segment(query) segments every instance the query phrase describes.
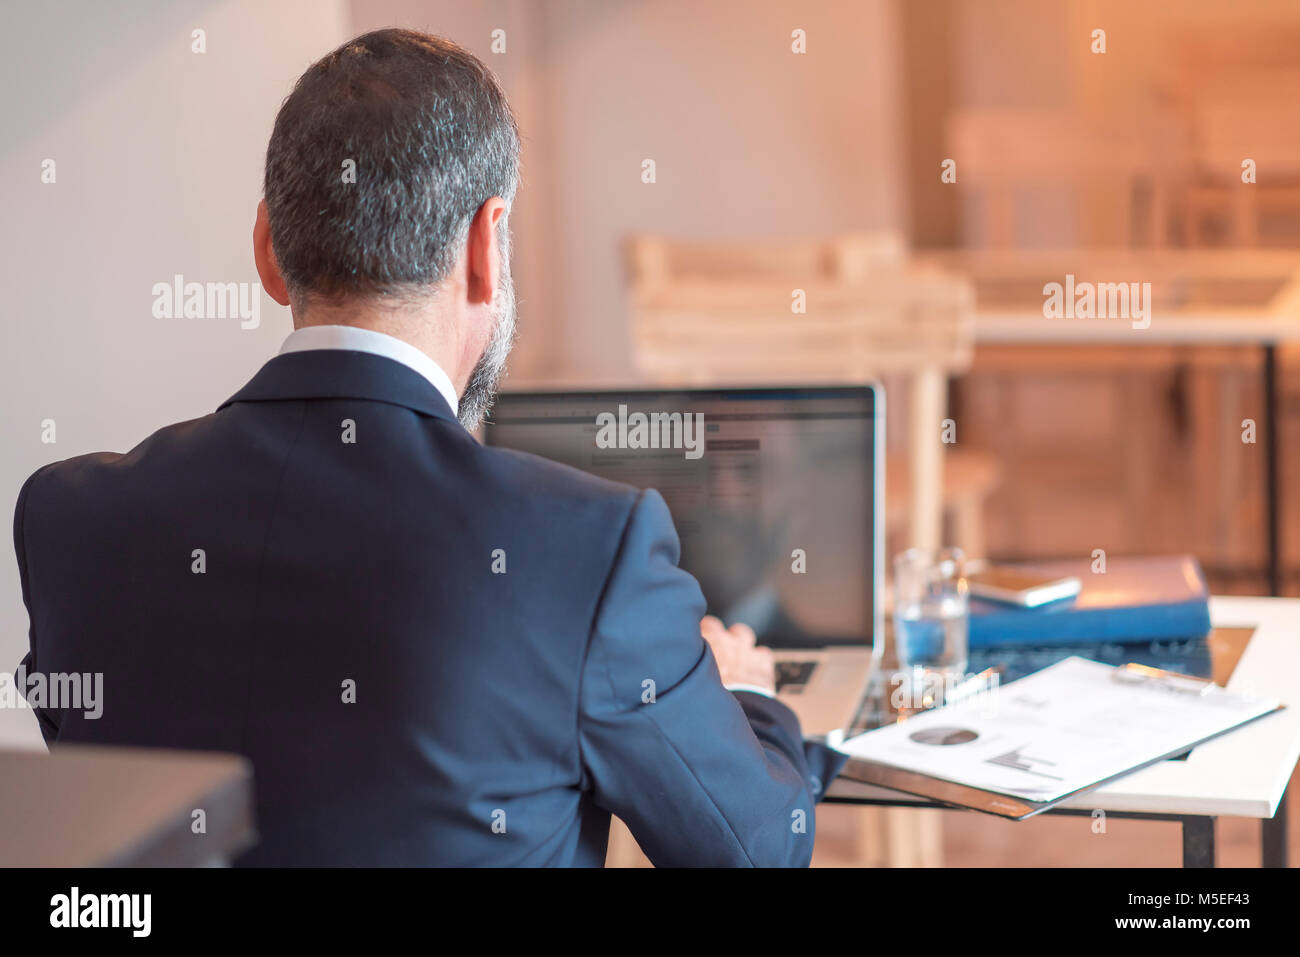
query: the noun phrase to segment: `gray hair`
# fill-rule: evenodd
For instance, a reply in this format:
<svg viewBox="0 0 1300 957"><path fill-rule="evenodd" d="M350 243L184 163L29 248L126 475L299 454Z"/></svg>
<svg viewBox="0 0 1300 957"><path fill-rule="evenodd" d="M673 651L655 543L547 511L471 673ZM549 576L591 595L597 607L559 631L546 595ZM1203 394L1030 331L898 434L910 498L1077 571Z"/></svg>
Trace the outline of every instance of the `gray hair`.
<svg viewBox="0 0 1300 957"><path fill-rule="evenodd" d="M296 307L314 299L336 300L354 295L405 298L421 295L448 275L465 245L470 222L485 200L497 195L512 204L519 178L519 133L500 84L481 61L451 41L409 30L385 29L355 38L315 63L302 75L277 115L267 151L264 186L274 253ZM508 214L500 219L499 234L508 250ZM344 174L350 165L355 171L355 183Z"/></svg>

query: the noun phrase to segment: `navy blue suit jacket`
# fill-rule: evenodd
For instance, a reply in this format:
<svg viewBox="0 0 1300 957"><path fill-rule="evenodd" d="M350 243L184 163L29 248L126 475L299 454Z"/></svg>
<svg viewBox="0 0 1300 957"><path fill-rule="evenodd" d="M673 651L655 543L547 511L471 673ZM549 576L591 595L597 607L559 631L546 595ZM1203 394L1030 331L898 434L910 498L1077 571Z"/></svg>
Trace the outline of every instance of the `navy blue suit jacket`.
<svg viewBox="0 0 1300 957"><path fill-rule="evenodd" d="M316 351L277 356L215 414L162 429L127 454L89 454L46 466L26 481L16 506L15 541L31 629L30 673L103 673L103 713L95 720L76 710L37 709L46 740L238 752L253 762L260 841L239 863L270 865L601 865L612 812L624 819L654 863L665 865L801 865L812 855L815 793L839 766L832 752L804 742L792 712L762 695L726 692L698 626L705 604L695 580L677 567L678 541L662 498L524 454L481 446L460 426L439 393L417 373L387 358L358 352Z"/></svg>

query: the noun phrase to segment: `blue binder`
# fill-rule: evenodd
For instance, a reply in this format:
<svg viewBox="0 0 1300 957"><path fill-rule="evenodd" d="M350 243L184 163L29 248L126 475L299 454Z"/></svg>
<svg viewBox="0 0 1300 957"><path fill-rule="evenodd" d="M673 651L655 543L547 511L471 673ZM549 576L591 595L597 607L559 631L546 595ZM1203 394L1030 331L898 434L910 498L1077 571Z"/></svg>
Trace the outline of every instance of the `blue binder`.
<svg viewBox="0 0 1300 957"><path fill-rule="evenodd" d="M1211 630L1208 605L1208 588L1197 560L1190 556L1120 557L1108 559L1105 573L1094 573L1088 560L1034 564L1031 569L1054 577L1077 576L1083 585L1077 597L1030 610L974 598L970 602L969 647L974 648L1007 645L1058 645L1204 638Z"/></svg>

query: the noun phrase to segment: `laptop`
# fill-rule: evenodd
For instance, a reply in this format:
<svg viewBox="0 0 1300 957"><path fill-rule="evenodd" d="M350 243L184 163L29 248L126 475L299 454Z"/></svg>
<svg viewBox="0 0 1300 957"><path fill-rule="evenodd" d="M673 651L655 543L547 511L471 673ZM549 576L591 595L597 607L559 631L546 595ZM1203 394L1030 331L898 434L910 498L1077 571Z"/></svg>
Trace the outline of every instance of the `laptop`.
<svg viewBox="0 0 1300 957"><path fill-rule="evenodd" d="M499 396L484 434L487 444L529 452L618 482L658 490L668 505L682 544L680 565L698 580L711 613L729 625L744 621L776 655L778 697L795 711L807 736L849 726L883 653L884 394L877 385L860 386L601 391L507 392Z"/></svg>

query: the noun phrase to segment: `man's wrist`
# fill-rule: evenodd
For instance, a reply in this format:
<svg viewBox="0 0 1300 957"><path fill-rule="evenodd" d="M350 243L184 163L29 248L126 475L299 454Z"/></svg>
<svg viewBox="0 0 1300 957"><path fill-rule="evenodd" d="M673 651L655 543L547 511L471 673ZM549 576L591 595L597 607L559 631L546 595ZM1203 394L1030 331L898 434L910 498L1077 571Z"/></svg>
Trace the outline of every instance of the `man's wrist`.
<svg viewBox="0 0 1300 957"><path fill-rule="evenodd" d="M768 697L776 697L776 693L774 688L744 683L730 683L723 686L729 691L734 692L749 692L759 694Z"/></svg>

